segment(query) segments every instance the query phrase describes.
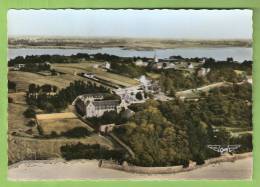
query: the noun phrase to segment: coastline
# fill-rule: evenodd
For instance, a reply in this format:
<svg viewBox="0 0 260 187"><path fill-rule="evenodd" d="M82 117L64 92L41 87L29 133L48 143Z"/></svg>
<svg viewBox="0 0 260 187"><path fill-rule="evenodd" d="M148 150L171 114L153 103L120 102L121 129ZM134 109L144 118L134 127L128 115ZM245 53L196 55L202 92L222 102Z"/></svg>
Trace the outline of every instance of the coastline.
<svg viewBox="0 0 260 187"><path fill-rule="evenodd" d="M250 180L252 177L252 155L248 155L250 156L245 158L245 157L232 161L227 161L202 165L192 170L185 171L177 173L165 174L147 174L133 173L106 168L98 167L98 160L78 160L66 161L62 159L48 160L34 160L22 161L15 164L9 166L8 175L9 180L49 180L53 179L57 180L72 179L81 179L79 180L88 179L106 179L113 180L120 179L124 180L128 179L141 180L151 179L156 180L165 179L169 180L174 179L186 179L190 180L195 179L246 179Z"/></svg>
<svg viewBox="0 0 260 187"><path fill-rule="evenodd" d="M173 174L178 173L191 171L204 167L214 164L217 164L227 162L235 162L235 161L252 157L252 152L247 152L249 153L235 154L232 155L226 154L219 157L212 158L205 160L205 163L201 165L196 165L196 162L190 162L189 166L188 167L184 167L181 165L174 166L160 167L151 167L129 166L127 163L122 165L118 165L112 162L106 161L102 162L101 167L106 168L124 171L132 173L147 174Z"/></svg>
<svg viewBox="0 0 260 187"><path fill-rule="evenodd" d="M88 49L92 50L90 49L96 50L94 49L111 48L119 48L123 50L145 51L149 51L167 49L177 49L181 48L185 49L200 48L242 48L240 47L247 48L252 48L252 46L236 45L196 45L187 46L179 45L181 46L176 46L168 47L170 46L161 47L155 46L147 47L143 47L135 46L137 47L125 46L100 46L96 47L88 46L75 46L77 45L69 46L65 46L67 45L61 46L43 45L42 46L38 45L39 46L25 45L8 45L8 48L11 49L22 49L20 48L27 49Z"/></svg>

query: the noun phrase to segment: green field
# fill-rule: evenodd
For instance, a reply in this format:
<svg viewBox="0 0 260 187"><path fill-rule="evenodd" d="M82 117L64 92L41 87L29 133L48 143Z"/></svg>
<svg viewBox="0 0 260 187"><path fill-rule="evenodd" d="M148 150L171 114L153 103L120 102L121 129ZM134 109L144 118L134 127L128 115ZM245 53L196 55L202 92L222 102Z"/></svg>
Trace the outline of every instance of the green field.
<svg viewBox="0 0 260 187"><path fill-rule="evenodd" d="M91 63L87 62L89 63L81 63L61 64L53 64L52 67L58 71L73 75L75 75L75 73L83 73L87 72L95 74L96 77L99 78L106 80L114 84L118 85L129 86L133 86L138 84L138 81L127 77L112 73L108 72L105 70L101 68L93 68L94 64L96 64L100 65L101 64L96 62Z"/></svg>
<svg viewBox="0 0 260 187"><path fill-rule="evenodd" d="M73 76L70 74L63 74L56 76L45 76L35 73L26 72L20 71L9 71L8 76L8 80L11 81L16 82L17 86L17 92L23 91L27 91L28 89L29 84L36 84L40 85L49 84L54 85L61 89L62 88L64 88L70 85L70 83L75 81L76 80L85 80L85 79L79 76Z"/></svg>

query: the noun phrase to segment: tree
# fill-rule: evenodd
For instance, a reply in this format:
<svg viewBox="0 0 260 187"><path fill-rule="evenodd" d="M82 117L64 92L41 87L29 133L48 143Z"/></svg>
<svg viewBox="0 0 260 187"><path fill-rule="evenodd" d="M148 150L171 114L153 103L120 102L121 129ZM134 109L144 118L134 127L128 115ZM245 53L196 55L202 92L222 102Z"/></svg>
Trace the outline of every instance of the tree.
<svg viewBox="0 0 260 187"><path fill-rule="evenodd" d="M14 90L16 93L16 83L12 81L9 81L8 79L8 89Z"/></svg>
<svg viewBox="0 0 260 187"><path fill-rule="evenodd" d="M115 123L117 121L118 117L118 115L116 111L107 111L109 112L104 112L103 117L102 115L102 120L104 124Z"/></svg>
<svg viewBox="0 0 260 187"><path fill-rule="evenodd" d="M136 97L138 100L142 100L143 98L142 92L138 92L136 93Z"/></svg>
<svg viewBox="0 0 260 187"><path fill-rule="evenodd" d="M41 90L45 93L50 93L52 90L52 86L49 84L44 84L41 88Z"/></svg>
<svg viewBox="0 0 260 187"><path fill-rule="evenodd" d="M30 94L35 94L36 92L36 85L34 84L30 84L28 90Z"/></svg>
<svg viewBox="0 0 260 187"><path fill-rule="evenodd" d="M164 62L163 65L164 68L167 67L167 63Z"/></svg>
<svg viewBox="0 0 260 187"><path fill-rule="evenodd" d="M73 138L77 138L84 137L90 135L90 133L86 128L82 127L76 127L62 134L64 136Z"/></svg>
<svg viewBox="0 0 260 187"><path fill-rule="evenodd" d="M176 93L174 88L171 88L170 91L169 96L174 97L175 97L175 95Z"/></svg>
<svg viewBox="0 0 260 187"><path fill-rule="evenodd" d="M54 85L53 87L52 85L52 90L53 92L57 92L58 88L58 87Z"/></svg>
<svg viewBox="0 0 260 187"><path fill-rule="evenodd" d="M33 108L30 107L26 109L23 114L26 118L34 118L36 114L36 113Z"/></svg>
<svg viewBox="0 0 260 187"><path fill-rule="evenodd" d="M233 62L233 58L231 57L229 57L225 60L228 62Z"/></svg>
<svg viewBox="0 0 260 187"><path fill-rule="evenodd" d="M52 105L54 104L48 103L47 103L45 107L46 112L49 113L53 113L55 110L54 106Z"/></svg>

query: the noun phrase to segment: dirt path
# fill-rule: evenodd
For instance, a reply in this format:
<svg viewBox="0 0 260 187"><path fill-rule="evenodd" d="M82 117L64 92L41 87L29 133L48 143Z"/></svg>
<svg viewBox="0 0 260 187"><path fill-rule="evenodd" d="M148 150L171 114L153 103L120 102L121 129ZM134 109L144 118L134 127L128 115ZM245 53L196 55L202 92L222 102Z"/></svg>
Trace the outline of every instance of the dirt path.
<svg viewBox="0 0 260 187"><path fill-rule="evenodd" d="M176 96L185 96L189 94L192 94L193 92L202 91L207 91L214 88L225 86L228 86L232 83L224 82L219 82L215 83L208 85L192 89L184 90L185 91L180 91L176 92Z"/></svg>

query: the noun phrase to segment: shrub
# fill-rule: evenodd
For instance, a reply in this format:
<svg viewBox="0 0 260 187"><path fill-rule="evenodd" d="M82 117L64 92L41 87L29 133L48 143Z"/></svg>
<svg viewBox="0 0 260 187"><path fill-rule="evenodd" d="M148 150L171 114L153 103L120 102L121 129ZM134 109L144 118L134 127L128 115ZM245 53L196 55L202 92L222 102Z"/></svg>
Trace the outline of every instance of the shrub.
<svg viewBox="0 0 260 187"><path fill-rule="evenodd" d="M54 138L58 136L58 134L54 131L52 131L50 135L50 137Z"/></svg>
<svg viewBox="0 0 260 187"><path fill-rule="evenodd" d="M13 103L14 102L13 98L9 97L8 98L8 103Z"/></svg>
<svg viewBox="0 0 260 187"><path fill-rule="evenodd" d="M205 162L201 155L196 155L195 158L194 158L197 165L201 165L205 163Z"/></svg>
<svg viewBox="0 0 260 187"><path fill-rule="evenodd" d="M230 144L233 145L240 145L240 146L236 151L235 149L235 153L240 153L251 152L253 149L253 147L252 134L243 134L245 135L241 135L237 137L232 137L230 141Z"/></svg>
<svg viewBox="0 0 260 187"><path fill-rule="evenodd" d="M40 126L39 124L37 127L37 129L39 133L39 135L41 135L42 137L43 133L43 130Z"/></svg>
<svg viewBox="0 0 260 187"><path fill-rule="evenodd" d="M55 107L50 103L47 103L45 107L45 111L48 113L53 113L55 111Z"/></svg>
<svg viewBox="0 0 260 187"><path fill-rule="evenodd" d="M67 160L78 159L113 159L118 161L122 161L122 160L124 153L120 151L116 150L109 150L103 147L98 144L91 145L79 143L75 145L68 145L62 146L60 150L61 150L62 156L64 158Z"/></svg>
<svg viewBox="0 0 260 187"><path fill-rule="evenodd" d="M30 120L27 124L27 126L32 127L36 125L35 121L34 120Z"/></svg>
<svg viewBox="0 0 260 187"><path fill-rule="evenodd" d="M189 167L189 160L181 160L181 164L183 165L183 168L185 168Z"/></svg>
<svg viewBox="0 0 260 187"><path fill-rule="evenodd" d="M77 127L75 128L74 128L66 132L62 133L62 135L68 137L72 138L76 138L88 136L90 135L90 133L86 128L82 127Z"/></svg>

